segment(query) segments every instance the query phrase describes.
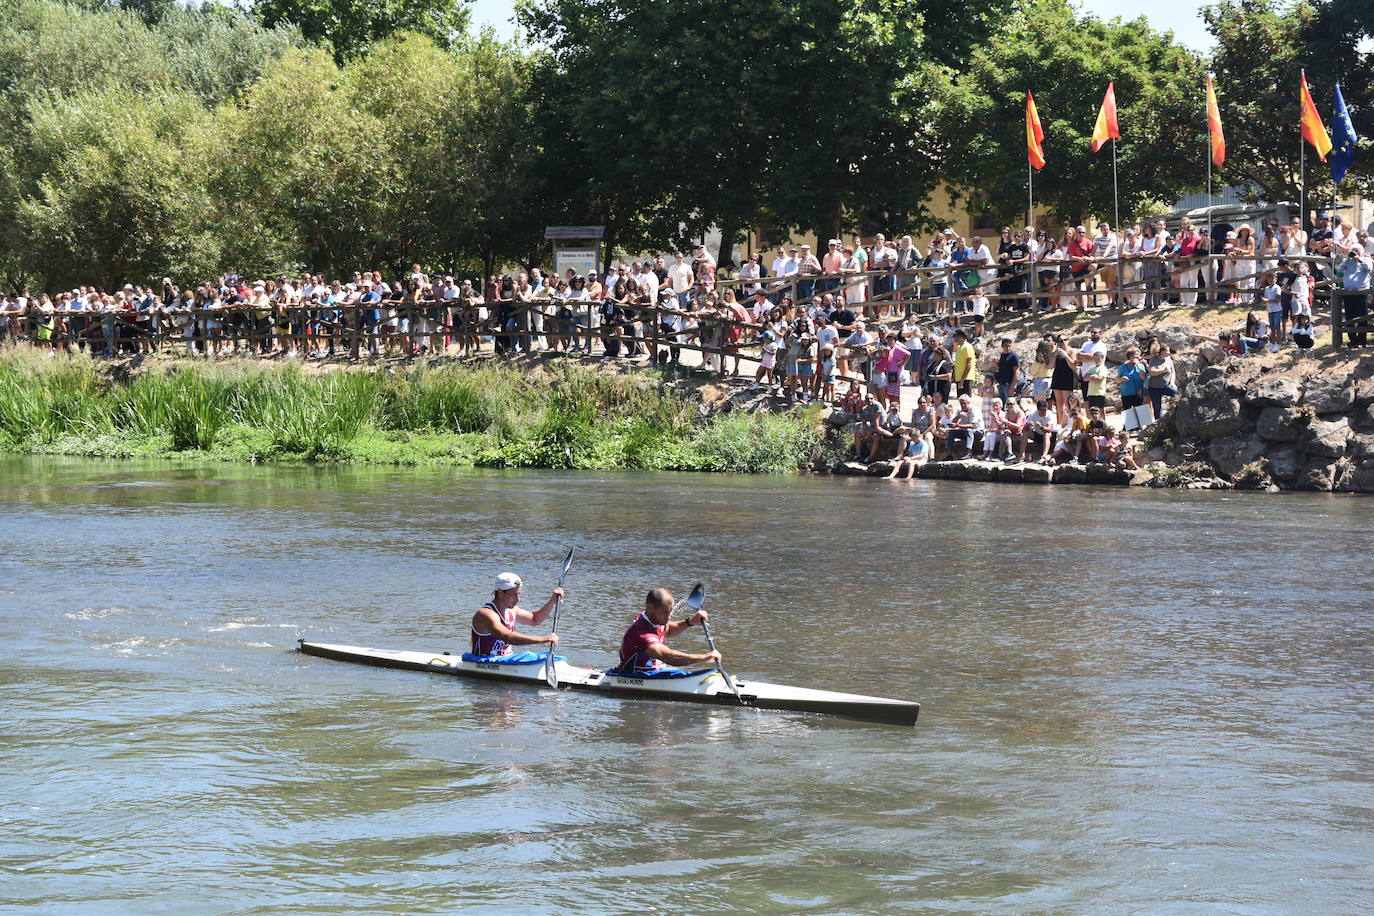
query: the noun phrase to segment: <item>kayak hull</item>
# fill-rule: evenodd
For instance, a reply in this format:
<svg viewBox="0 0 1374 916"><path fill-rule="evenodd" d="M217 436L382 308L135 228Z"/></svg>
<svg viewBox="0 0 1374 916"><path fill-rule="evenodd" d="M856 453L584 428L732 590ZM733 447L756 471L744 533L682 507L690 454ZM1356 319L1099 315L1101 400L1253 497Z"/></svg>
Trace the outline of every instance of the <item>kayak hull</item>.
<svg viewBox="0 0 1374 916"><path fill-rule="evenodd" d="M714 669L690 672L680 677L624 677L598 669L581 667L557 658L555 662L560 688L584 691L625 698L652 699L771 710L817 713L857 720L914 727L921 707L917 703L876 697L733 679L744 702L737 699L723 675ZM421 671L452 676L546 687L543 654L524 664L467 661L456 655L309 642L301 639L298 650L307 655L379 667Z"/></svg>

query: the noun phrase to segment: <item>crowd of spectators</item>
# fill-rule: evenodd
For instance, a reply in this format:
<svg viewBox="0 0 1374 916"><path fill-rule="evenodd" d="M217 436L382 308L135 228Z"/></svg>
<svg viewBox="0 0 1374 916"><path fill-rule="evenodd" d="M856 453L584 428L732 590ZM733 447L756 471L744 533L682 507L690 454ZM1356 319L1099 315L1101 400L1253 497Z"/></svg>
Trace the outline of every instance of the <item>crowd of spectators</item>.
<svg viewBox="0 0 1374 916"><path fill-rule="evenodd" d="M1187 307L1208 299L1254 306L1257 319L1227 340L1243 352L1292 343L1309 350L1312 301L1319 287L1339 287L1346 318L1360 319L1367 313L1374 241L1364 232L1321 213L1310 235L1296 218L1288 225L1198 227L1185 216L1172 233L1163 219L1140 222L1119 233L1106 223L1068 228L1058 238L1044 230L1003 228L994 248L977 235L967 239L946 228L920 249L911 238L829 239L823 254L802 243L719 268L704 245L690 261L681 255L616 263L603 273L547 275L537 268L474 280L427 274L418 264L389 281L378 271L356 271L347 280L311 275L250 280L231 274L183 288L164 277L159 287L126 285L112 293L92 286L34 296L27 289L0 298L0 338L23 339L53 349L80 348L103 354L151 350L177 338L199 353L245 350L302 357L435 352L453 346L466 353L491 340L498 352L567 351L659 360L655 339L676 359L684 343L707 349L710 368L739 372L738 345L756 340L763 349L759 381L780 381L799 394L820 397L826 355L820 318L843 338L865 330L847 315L874 324L917 315L964 324L971 337L982 337L989 314L1010 309L1156 308L1170 301ZM853 360L831 338L829 358L842 377ZM789 352L809 334L816 346Z"/></svg>

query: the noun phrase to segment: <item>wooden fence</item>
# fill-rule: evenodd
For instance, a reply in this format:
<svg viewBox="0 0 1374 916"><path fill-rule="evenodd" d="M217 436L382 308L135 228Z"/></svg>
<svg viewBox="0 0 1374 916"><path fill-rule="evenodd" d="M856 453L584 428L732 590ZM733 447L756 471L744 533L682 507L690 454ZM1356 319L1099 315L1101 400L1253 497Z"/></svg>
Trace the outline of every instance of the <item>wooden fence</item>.
<svg viewBox="0 0 1374 916"><path fill-rule="evenodd" d="M455 343L462 352L475 352L491 341L499 353L547 350L611 351L643 348L652 360L693 351L718 367L756 341L762 322L738 320L701 306L709 291L722 298L729 291L749 309L759 288L767 294L767 308L791 306L790 318L803 314L807 301L827 294L844 299L856 316L880 321L914 314L919 318L968 313L973 286L980 286L991 315L1011 309L1159 307L1175 296L1184 303L1235 297L1257 310L1262 261L1240 274L1238 259L1212 256L1182 262L1175 259L1052 261L978 270L957 265L831 275L719 280L712 290L694 289L683 302L667 291L658 304L626 303L609 319L593 301L545 299L491 303L414 301L320 305L313 303L257 309L242 305L210 308L162 307L117 310L0 311L11 337L47 346L87 348L97 354L157 349L178 342L200 353L230 348L261 352L292 349L355 357L367 354L440 350ZM1369 291L1339 290L1331 257L1303 257L1309 265L1315 292L1314 317L1330 317L1334 345L1365 344L1371 331L1368 309ZM861 364L871 354L857 350L850 358Z"/></svg>

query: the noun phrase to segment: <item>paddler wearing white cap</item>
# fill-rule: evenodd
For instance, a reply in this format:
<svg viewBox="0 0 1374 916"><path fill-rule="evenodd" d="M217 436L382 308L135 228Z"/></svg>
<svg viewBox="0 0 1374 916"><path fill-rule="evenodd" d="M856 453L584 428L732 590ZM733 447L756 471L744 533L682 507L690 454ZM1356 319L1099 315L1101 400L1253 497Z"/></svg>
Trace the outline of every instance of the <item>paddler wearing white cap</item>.
<svg viewBox="0 0 1374 916"><path fill-rule="evenodd" d="M532 612L518 607L522 586L522 579L515 572L502 572L495 578L493 599L482 605L473 616L471 626L471 654L486 657L512 655L514 645L556 645L558 638L554 633L542 636L527 635L514 630L515 625L539 625L552 613L557 598L565 594L562 588L555 588L546 603L536 611Z"/></svg>

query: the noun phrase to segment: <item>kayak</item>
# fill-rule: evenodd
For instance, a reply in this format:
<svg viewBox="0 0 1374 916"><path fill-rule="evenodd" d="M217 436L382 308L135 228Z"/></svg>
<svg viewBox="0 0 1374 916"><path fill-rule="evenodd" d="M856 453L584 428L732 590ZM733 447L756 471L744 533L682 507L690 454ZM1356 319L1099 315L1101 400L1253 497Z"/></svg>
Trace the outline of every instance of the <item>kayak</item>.
<svg viewBox="0 0 1374 916"><path fill-rule="evenodd" d="M663 700L760 709L820 713L850 719L914 727L921 705L913 702L731 678L743 701L737 698L722 673L714 668L694 671L675 671L647 677L625 677L616 672L573 665L561 656L554 655L559 688L585 691L626 698ZM419 652L300 641L299 651L307 655L367 665L546 687L545 671L546 653L523 652L509 658L483 659L468 655L456 656L446 652Z"/></svg>

